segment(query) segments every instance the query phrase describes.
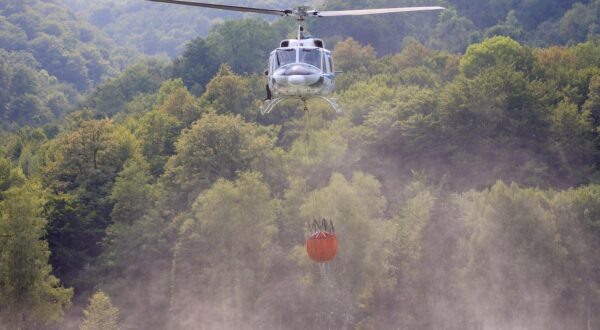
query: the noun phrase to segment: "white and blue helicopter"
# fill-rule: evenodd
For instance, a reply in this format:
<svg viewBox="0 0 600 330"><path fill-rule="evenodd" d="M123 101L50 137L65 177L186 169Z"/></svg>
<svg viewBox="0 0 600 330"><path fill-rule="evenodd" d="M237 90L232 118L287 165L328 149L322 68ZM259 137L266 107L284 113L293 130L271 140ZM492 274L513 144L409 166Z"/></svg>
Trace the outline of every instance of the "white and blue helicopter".
<svg viewBox="0 0 600 330"><path fill-rule="evenodd" d="M203 3L199 2L172 0L147 0L149 1L207 8L281 16L295 16L298 22L298 30L297 39L287 39L280 42L280 46L270 53L268 69L264 72L268 77L266 88L267 94L265 105L261 111L264 114L268 114L281 102L288 99L298 99L304 102L305 110L307 109L306 102L310 99L321 99L327 102L339 114L340 109L335 99L331 98L334 90L336 73L341 73L334 70L334 64L331 50L325 49L323 40L305 35L305 20L310 17L322 17L355 16L379 14L441 10L446 8L438 6L354 10L330 11L321 11L302 6L293 9L281 10Z"/></svg>

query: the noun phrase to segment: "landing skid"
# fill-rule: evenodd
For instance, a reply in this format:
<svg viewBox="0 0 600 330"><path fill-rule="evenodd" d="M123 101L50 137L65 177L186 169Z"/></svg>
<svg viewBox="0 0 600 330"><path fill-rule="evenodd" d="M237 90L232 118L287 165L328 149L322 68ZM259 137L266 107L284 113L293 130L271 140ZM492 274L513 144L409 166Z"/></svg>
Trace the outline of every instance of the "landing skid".
<svg viewBox="0 0 600 330"><path fill-rule="evenodd" d="M306 112L308 109L306 103L309 99L320 99L325 101L333 108L336 113L341 113L339 106L336 99L324 97L324 96L299 97L291 96L286 96L284 97L280 97L273 99L265 101L265 104L261 110L261 113L264 115L268 114L280 103L285 100L292 99L296 99L300 100L304 102L305 110Z"/></svg>

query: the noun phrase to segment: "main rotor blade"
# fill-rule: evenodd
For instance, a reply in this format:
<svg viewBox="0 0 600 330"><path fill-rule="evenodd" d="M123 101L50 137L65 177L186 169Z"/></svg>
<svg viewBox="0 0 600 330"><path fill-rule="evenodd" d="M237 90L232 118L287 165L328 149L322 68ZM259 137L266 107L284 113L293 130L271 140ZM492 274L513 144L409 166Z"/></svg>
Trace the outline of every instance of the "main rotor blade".
<svg viewBox="0 0 600 330"><path fill-rule="evenodd" d="M199 7L217 9L233 11L244 12L249 12L263 14L282 16L288 16L294 12L291 10L282 10L266 9L249 7L237 6L224 5L203 3L199 2L186 1L172 0L146 0L148 1L164 3Z"/></svg>
<svg viewBox="0 0 600 330"><path fill-rule="evenodd" d="M432 6L430 7L414 7L394 8L376 9L354 10L332 11L314 11L313 14L315 16L324 17L347 16L370 15L375 14L397 13L406 12L429 11L436 10L443 10L447 8L436 6Z"/></svg>

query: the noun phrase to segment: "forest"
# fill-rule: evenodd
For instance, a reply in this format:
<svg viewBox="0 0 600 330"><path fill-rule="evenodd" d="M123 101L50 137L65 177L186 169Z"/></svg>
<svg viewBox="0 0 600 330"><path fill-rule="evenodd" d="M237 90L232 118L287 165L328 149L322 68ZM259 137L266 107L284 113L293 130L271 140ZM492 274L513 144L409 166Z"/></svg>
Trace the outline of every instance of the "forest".
<svg viewBox="0 0 600 330"><path fill-rule="evenodd" d="M137 1L1 0L0 11L0 330L27 329L574 329L600 329L600 1L549 0L390 0L314 1L312 5L327 9L440 5L449 9L438 12L311 20L308 32L323 39L333 52L337 71L335 95L343 112L337 115L322 101L310 101L306 112L302 102L285 101L269 115L261 115L268 53L296 32L293 18L274 19ZM340 251L324 270L306 256L305 224L321 217L334 222ZM299 4L294 1L213 1L280 9Z"/></svg>

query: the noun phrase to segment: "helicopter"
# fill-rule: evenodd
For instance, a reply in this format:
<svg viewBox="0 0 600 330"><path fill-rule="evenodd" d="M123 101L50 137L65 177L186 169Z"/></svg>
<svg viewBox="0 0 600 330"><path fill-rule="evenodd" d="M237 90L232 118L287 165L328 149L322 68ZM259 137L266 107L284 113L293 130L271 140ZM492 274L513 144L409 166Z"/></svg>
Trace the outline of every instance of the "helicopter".
<svg viewBox="0 0 600 330"><path fill-rule="evenodd" d="M263 115L270 113L280 102L289 99L298 99L304 102L304 110L308 111L307 104L308 99L320 99L326 101L337 114L341 112L337 100L331 97L334 91L336 74L342 73L335 70L332 52L326 49L323 39L315 38L305 33L305 20L310 17L324 17L357 16L379 14L442 10L446 8L438 6L390 8L331 11L315 10L305 6L282 10L205 3L188 1L172 0L146 0L148 1L164 3L199 7L288 17L295 16L298 22L297 39L286 39L281 41L278 48L270 52L268 68L264 73L267 77L265 105L261 110Z"/></svg>

